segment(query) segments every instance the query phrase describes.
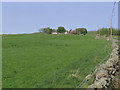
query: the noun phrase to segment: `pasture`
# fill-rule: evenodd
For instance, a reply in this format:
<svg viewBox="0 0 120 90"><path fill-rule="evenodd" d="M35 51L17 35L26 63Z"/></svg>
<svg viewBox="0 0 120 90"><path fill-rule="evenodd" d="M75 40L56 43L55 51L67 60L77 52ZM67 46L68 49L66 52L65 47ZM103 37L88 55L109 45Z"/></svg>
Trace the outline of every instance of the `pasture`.
<svg viewBox="0 0 120 90"><path fill-rule="evenodd" d="M27 35L23 34L24 35L17 35L3 36L2 39L2 84L3 88L75 88L85 77L85 76L89 74L92 69L110 53L112 49L109 41L102 39L95 40L95 36L91 35L58 35L38 34L31 34Z"/></svg>

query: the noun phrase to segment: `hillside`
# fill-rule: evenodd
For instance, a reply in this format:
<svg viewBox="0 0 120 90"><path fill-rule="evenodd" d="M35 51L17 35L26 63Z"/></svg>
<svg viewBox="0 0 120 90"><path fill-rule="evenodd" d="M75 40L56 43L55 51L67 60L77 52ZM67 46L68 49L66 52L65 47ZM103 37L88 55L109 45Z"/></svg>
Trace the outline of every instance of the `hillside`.
<svg viewBox="0 0 120 90"><path fill-rule="evenodd" d="M84 79L86 75L88 75L93 68L108 55L111 51L111 49L110 42L103 39L98 39L98 40L92 35L85 35L87 36L79 35L51 35L43 34L45 35L39 34L35 34L37 35L14 35L6 36L2 37L2 46L3 44L2 54L3 62L2 60L3 82L3 88L62 88L74 88Z"/></svg>

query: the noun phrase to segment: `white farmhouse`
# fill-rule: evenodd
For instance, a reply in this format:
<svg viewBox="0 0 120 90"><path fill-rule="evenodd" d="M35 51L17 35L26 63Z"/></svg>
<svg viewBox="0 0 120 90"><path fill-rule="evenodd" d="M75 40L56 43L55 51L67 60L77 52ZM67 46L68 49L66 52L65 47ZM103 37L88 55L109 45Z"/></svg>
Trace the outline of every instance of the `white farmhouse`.
<svg viewBox="0 0 120 90"><path fill-rule="evenodd" d="M57 34L57 32L52 32L52 34Z"/></svg>
<svg viewBox="0 0 120 90"><path fill-rule="evenodd" d="M55 30L54 32L51 33L54 34L68 34L68 32L61 33L57 33Z"/></svg>

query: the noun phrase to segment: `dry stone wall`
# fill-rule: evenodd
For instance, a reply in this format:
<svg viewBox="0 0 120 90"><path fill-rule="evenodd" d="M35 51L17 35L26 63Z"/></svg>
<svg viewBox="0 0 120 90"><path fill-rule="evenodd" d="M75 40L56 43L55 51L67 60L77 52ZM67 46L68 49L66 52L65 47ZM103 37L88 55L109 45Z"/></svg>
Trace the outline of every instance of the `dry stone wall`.
<svg viewBox="0 0 120 90"><path fill-rule="evenodd" d="M116 88L116 84L118 83L118 78L116 77L119 71L119 64L118 66L119 58L118 60L119 56L118 58L119 55L118 55L120 52L118 47L117 40L112 40L112 43L113 49L109 59L110 60L106 60L108 61L104 64L98 65L94 73L93 78L93 83L87 88L112 88L110 89L115 88Z"/></svg>

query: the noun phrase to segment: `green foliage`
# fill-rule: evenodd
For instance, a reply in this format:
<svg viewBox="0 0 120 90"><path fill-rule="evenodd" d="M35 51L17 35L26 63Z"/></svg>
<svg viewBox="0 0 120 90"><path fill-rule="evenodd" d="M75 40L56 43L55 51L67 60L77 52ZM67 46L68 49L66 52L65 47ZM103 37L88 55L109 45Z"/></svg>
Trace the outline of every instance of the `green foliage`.
<svg viewBox="0 0 120 90"><path fill-rule="evenodd" d="M81 34L86 35L87 33L87 29L85 28L76 28L76 30L77 34Z"/></svg>
<svg viewBox="0 0 120 90"><path fill-rule="evenodd" d="M6 36L2 37L2 87L5 88L74 88L78 85L79 85L81 81L85 78L85 76L89 74L94 67L106 57L111 50L110 43L110 42L103 39L97 40L96 40L94 36L71 35L67 34L68 35L60 35L42 34L38 35L32 34L28 35L22 34L24 35L18 35ZM80 76L76 78L77 77L75 77L71 75L76 73Z"/></svg>
<svg viewBox="0 0 120 90"><path fill-rule="evenodd" d="M38 31L43 32L47 34L51 34L53 30L51 28L47 27L48 28L43 28Z"/></svg>
<svg viewBox="0 0 120 90"><path fill-rule="evenodd" d="M111 33L111 29L109 28L103 28L105 27L98 29L97 33L101 35L105 35L109 36ZM113 28L112 29L112 35L119 35L119 33L117 29Z"/></svg>
<svg viewBox="0 0 120 90"><path fill-rule="evenodd" d="M52 32L56 32L56 29L52 29Z"/></svg>
<svg viewBox="0 0 120 90"><path fill-rule="evenodd" d="M76 30L76 34L82 34L81 28L76 28L78 29L74 29Z"/></svg>
<svg viewBox="0 0 120 90"><path fill-rule="evenodd" d="M58 33L62 33L66 32L66 29L63 27L58 27L57 32Z"/></svg>
<svg viewBox="0 0 120 90"><path fill-rule="evenodd" d="M115 35L120 35L119 31L118 30L113 28L112 30L112 34Z"/></svg>

